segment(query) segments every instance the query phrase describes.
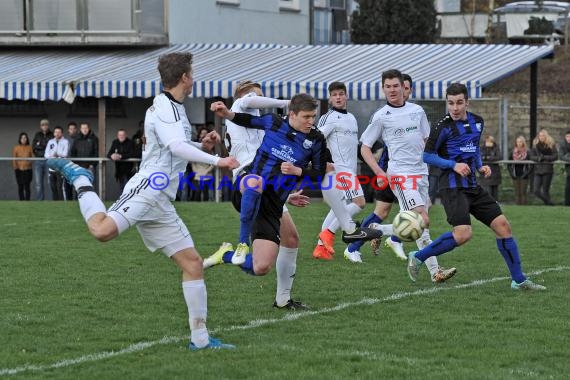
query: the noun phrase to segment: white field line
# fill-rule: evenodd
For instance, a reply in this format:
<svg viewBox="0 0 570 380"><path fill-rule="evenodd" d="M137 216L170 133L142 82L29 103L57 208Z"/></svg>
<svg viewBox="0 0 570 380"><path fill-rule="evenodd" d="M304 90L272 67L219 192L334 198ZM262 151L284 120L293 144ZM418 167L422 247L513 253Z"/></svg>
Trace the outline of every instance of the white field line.
<svg viewBox="0 0 570 380"><path fill-rule="evenodd" d="M488 279L476 280L469 283L452 286L440 287L436 286L409 292L397 292L381 299L377 298L364 298L355 302L347 302L313 311L296 312L287 314L281 318L269 319L261 319L253 320L244 325L237 325L215 329L209 331L213 334L230 331L251 329L266 325L291 321L311 316L340 311L352 307L366 305L372 305L378 303L399 300L404 298L435 293L444 291L476 287L495 282L501 281L510 280L510 277L496 277ZM0 368L0 376L13 375L24 372L33 371L41 371L66 367L82 363L98 361L117 356L141 351L157 345L164 345L174 343L188 339L188 335L183 337L165 337L159 340L136 343L117 351L106 351L82 356L72 359L65 359L49 364L40 365L30 364L13 368ZM538 275L549 272L554 272L570 270L569 266L559 266L527 273L529 276Z"/></svg>

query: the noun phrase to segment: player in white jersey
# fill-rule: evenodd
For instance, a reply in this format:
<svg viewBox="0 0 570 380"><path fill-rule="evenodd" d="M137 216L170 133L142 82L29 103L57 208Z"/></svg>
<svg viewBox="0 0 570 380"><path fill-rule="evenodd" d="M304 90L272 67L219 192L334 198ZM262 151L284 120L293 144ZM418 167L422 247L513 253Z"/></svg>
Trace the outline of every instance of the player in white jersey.
<svg viewBox="0 0 570 380"><path fill-rule="evenodd" d="M403 76L398 70L389 70L382 73L382 88L387 100L387 105L383 107L374 114L369 125L361 137L362 144L361 149L362 157L378 178L378 186L392 186L393 191L398 200L401 210L411 210L421 214L426 226L423 235L415 242L420 249L430 244L428 207L429 209L428 182L427 177L428 173L427 166L423 161L423 153L426 140L429 136L430 128L425 112L419 105L405 102L403 91ZM380 137L384 142L389 155L388 168L387 173L379 166L371 151L372 146ZM455 268L444 270L440 268L436 260L431 260L427 265L433 278L445 276L445 280L453 276L457 272ZM393 231L389 225L379 225L384 235L392 235Z"/></svg>
<svg viewBox="0 0 570 380"><path fill-rule="evenodd" d="M291 298L291 292L296 270L296 262L299 246L299 236L295 225L288 209L284 206L280 227L280 241L279 250L276 262L277 282L276 296L273 307L292 310L300 310L307 309L306 305ZM265 134L264 130L245 128L234 123L230 120L226 120L226 130L225 143L230 155L236 158L241 165L232 171L234 180L242 173L244 168L252 162ZM231 112L246 113L255 116L260 116L259 108L287 108L290 100L281 100L264 97L259 83L249 81L244 81L239 84L234 93L235 100L231 108ZM234 251L231 257L231 263L238 265L243 264L251 253L246 252L237 256L231 243L223 243L216 252L204 260L204 268L223 263L223 257L227 252ZM298 192L290 195L289 203L299 207L303 207L309 204L307 197Z"/></svg>
<svg viewBox="0 0 570 380"><path fill-rule="evenodd" d="M341 82L332 82L328 87L331 109L319 119L318 128L325 137L334 165L334 170L332 186L340 185L343 189L342 195L345 207L351 218L364 208L365 204L364 194L361 187L356 184L358 137L358 124L353 114L347 111L347 92L346 85ZM335 234L341 225L332 208L324 220L317 244L313 252L313 257L317 259L332 260L334 253L334 246ZM359 263L363 262L358 252L353 253L345 250L344 255L347 260Z"/></svg>
<svg viewBox="0 0 570 380"><path fill-rule="evenodd" d="M153 104L147 111L145 118L145 129L146 143L139 172L129 180L120 198L108 211L93 189L91 172L65 159L57 158L46 161L49 167L60 172L76 189L81 212L92 235L101 242L112 240L131 226L136 226L147 248L152 251L159 249L179 266L183 272L182 287L189 314L189 323L191 332L189 348L195 350L206 348L235 348L209 336L206 326L207 310L207 294L203 275L202 260L194 247L194 243L187 228L177 214L172 202L175 197L179 182L179 173L183 173L188 161L201 162L233 169L239 165L234 157L220 158L207 154L191 143L191 128L183 104L184 99L191 93L193 84L192 69L192 53L170 53L160 57L158 67L165 92L155 97ZM203 141L204 145L213 145L216 134L210 134Z"/></svg>

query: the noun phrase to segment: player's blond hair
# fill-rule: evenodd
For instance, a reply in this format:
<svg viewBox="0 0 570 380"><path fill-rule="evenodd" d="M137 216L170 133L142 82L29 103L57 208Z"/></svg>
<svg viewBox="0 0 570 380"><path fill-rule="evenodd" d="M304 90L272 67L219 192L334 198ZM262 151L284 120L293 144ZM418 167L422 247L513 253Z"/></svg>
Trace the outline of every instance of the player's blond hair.
<svg viewBox="0 0 570 380"><path fill-rule="evenodd" d="M234 97L235 99L240 98L250 92L255 88L257 88L261 89L261 85L259 83L247 80L246 81L240 82L237 86L234 92Z"/></svg>

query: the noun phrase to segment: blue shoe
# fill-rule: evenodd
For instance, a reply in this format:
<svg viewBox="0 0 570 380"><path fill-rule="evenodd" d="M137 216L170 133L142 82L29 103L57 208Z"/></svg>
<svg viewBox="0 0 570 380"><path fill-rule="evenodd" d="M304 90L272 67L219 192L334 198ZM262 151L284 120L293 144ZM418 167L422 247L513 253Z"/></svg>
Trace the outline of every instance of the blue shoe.
<svg viewBox="0 0 570 380"><path fill-rule="evenodd" d="M416 282L418 274L423 264L424 263L417 259L415 255L418 251L413 251L409 253L408 258L408 262L407 269L409 277L413 282Z"/></svg>
<svg viewBox="0 0 570 380"><path fill-rule="evenodd" d="M211 337L209 337L209 344L204 347L198 347L194 345L191 341L188 347L190 350L195 351L206 349L236 349L235 345L234 345L223 343L219 340L215 338Z"/></svg>
<svg viewBox="0 0 570 380"><path fill-rule="evenodd" d="M47 165L50 169L55 170L62 174L68 182L69 184L73 184L73 183L78 177L83 176L87 177L92 184L94 178L92 172L80 166L67 159L61 158L51 158L47 160Z"/></svg>
<svg viewBox="0 0 570 380"><path fill-rule="evenodd" d="M511 288L514 290L530 291L539 290L546 290L546 287L535 283L528 279L527 279L521 283L517 283L513 280L511 283Z"/></svg>

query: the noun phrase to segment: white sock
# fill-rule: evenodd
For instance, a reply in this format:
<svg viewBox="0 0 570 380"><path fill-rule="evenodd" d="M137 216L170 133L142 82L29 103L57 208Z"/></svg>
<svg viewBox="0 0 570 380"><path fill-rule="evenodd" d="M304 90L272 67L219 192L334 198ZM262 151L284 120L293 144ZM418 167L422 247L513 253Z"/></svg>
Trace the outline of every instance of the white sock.
<svg viewBox="0 0 570 380"><path fill-rule="evenodd" d="M105 213L106 211L105 206L96 193L92 191L86 191L78 194L78 200L81 212L86 222L95 214L100 213Z"/></svg>
<svg viewBox="0 0 570 380"><path fill-rule="evenodd" d="M331 208L339 222L340 226L342 230L348 233L353 233L356 229L356 225L349 214L345 207L343 196L342 192L333 185L331 188L326 190L322 190L323 198L326 202ZM330 187L330 180L329 182L326 175L322 182L322 187Z"/></svg>
<svg viewBox="0 0 570 380"><path fill-rule="evenodd" d="M421 236L416 242L417 245L420 250L426 247L432 243L429 232L429 229L425 228ZM432 256L425 260L425 264L429 271L432 276L439 271L439 265L436 256Z"/></svg>
<svg viewBox="0 0 570 380"><path fill-rule="evenodd" d="M322 226L321 231L327 229L328 229L331 224L336 218L335 214L334 213L331 208L326 216L322 224Z"/></svg>
<svg viewBox="0 0 570 380"><path fill-rule="evenodd" d="M89 186L93 186L93 185L89 179L85 176L81 175L81 176L74 180L73 185L75 187L76 191L81 187Z"/></svg>
<svg viewBox="0 0 570 380"><path fill-rule="evenodd" d="M189 324L191 332L190 341L198 347L204 347L208 345L209 341L209 335L206 327L207 311L207 293L205 283L203 279L198 280L186 281L182 282L183 294L187 305L189 316Z"/></svg>
<svg viewBox="0 0 570 380"><path fill-rule="evenodd" d="M278 306L284 306L291 298L291 291L296 271L296 261L298 252L298 248L289 248L280 246L276 262L277 284L276 298L275 300Z"/></svg>
<svg viewBox="0 0 570 380"><path fill-rule="evenodd" d="M392 224L380 224L377 229L383 232L383 236L390 236L394 235L393 226Z"/></svg>
<svg viewBox="0 0 570 380"><path fill-rule="evenodd" d="M351 218L362 210L357 204L351 202L347 205L345 205L346 211L347 209L348 214ZM338 218L335 217L334 219L328 228L333 232L335 232L339 229L340 225Z"/></svg>

